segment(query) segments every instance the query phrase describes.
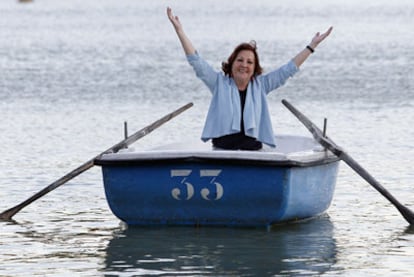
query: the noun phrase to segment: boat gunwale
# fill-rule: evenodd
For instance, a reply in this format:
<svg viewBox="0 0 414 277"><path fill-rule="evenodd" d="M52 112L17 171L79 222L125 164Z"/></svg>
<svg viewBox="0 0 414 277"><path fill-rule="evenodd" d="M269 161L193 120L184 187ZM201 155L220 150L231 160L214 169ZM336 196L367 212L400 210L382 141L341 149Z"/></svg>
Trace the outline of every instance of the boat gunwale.
<svg viewBox="0 0 414 277"><path fill-rule="evenodd" d="M122 167L137 166L147 166L162 165L176 163L188 164L193 163L204 164L227 165L268 166L272 167L276 166L283 167L306 167L327 164L339 161L339 158L333 155L328 154L323 157L308 160L292 159L283 159L277 160L275 159L271 160L230 158L225 156L221 157L210 157L190 156L161 158L157 157L156 158L124 159L120 158L114 159L104 157L95 159L93 164L100 166Z"/></svg>
<svg viewBox="0 0 414 277"><path fill-rule="evenodd" d="M192 141L168 144L149 150L140 150L136 151L132 148L123 149L115 153L108 153L96 158L93 164L101 166L123 166L146 165L155 165L177 163L222 164L268 166L293 167L303 167L326 164L338 161L340 159L329 151L323 148L313 139L308 137L293 135L279 135L275 137L279 142L287 146L286 141L295 141L303 146L296 149L289 150L282 146L282 151L278 151L270 147L265 147L259 151L241 150L229 150L212 148L211 145L206 144L199 141Z"/></svg>

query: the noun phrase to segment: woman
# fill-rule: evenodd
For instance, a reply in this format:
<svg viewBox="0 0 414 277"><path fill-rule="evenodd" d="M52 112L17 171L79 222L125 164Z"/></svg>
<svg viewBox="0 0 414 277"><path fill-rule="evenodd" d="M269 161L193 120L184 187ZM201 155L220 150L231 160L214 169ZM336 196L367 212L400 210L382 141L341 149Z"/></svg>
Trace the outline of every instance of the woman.
<svg viewBox="0 0 414 277"><path fill-rule="evenodd" d="M276 146L266 98L268 93L282 85L299 70L300 65L313 53L315 48L332 32L332 26L323 34L318 33L312 38L311 42L290 61L278 69L262 75L262 69L260 65L255 43L243 43L237 46L226 62L222 66L223 73L216 71L200 57L193 45L185 33L178 17L173 15L172 10L168 6L167 11L168 17L174 27L189 62L195 71L197 76L207 85L213 95L202 134L202 141L212 139L214 147L225 149L240 150L258 150L262 148L262 142L272 147Z"/></svg>

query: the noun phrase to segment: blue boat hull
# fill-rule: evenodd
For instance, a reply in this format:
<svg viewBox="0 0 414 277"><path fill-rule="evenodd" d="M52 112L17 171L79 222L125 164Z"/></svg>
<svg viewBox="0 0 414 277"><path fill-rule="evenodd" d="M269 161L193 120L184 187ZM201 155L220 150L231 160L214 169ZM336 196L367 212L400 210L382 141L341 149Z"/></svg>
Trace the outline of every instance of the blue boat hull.
<svg viewBox="0 0 414 277"><path fill-rule="evenodd" d="M339 162L337 160L325 161L307 166L262 164L252 162L245 164L226 162L208 162L171 160L167 162L128 164L102 164L102 168L105 191L108 203L113 213L120 219L130 225L183 225L258 226L267 226L278 223L309 218L325 212L331 204L334 192Z"/></svg>

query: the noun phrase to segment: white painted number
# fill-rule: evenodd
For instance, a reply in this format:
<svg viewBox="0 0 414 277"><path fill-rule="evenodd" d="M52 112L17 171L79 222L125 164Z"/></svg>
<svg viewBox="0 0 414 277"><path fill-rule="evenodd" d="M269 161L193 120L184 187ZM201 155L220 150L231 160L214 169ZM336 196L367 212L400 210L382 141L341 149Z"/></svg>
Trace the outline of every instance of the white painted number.
<svg viewBox="0 0 414 277"><path fill-rule="evenodd" d="M192 198L194 194L194 188L192 184L188 182L186 182L186 178L191 174L192 170L171 170L171 177L183 177L181 181L181 183L186 185L187 195L186 200L188 200ZM173 198L177 200L183 200L180 198L181 190L178 188L174 188L171 192Z"/></svg>
<svg viewBox="0 0 414 277"><path fill-rule="evenodd" d="M221 173L221 170L210 170L206 169L204 170L200 170L200 177L212 177L210 184L214 184L216 189L216 193L215 198L211 199L208 197L210 194L210 190L207 188L203 188L200 193L201 193L202 198L206 200L219 200L223 195L223 188L221 184L217 182L215 182L216 177Z"/></svg>
<svg viewBox="0 0 414 277"><path fill-rule="evenodd" d="M216 177L218 177L222 170L216 169L201 169L199 172L201 177L207 177L211 178L209 183L213 185L215 189L215 193L211 191L211 190L207 188L203 188L199 191L202 198L208 201L221 199L224 193L223 186L218 182L216 182ZM181 192L182 192L179 188L175 188L171 190L171 194L174 199L179 200L190 200L194 195L194 185L187 181L187 177L191 175L192 171L193 170L181 169L170 170L170 177L182 177L180 184L185 185L186 195L188 196L181 196Z"/></svg>

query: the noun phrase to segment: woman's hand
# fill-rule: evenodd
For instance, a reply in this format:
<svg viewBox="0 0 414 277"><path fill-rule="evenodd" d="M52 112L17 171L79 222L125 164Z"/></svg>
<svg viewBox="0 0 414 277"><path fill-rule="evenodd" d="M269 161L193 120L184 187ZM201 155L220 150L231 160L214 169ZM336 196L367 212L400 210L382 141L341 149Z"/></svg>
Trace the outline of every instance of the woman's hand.
<svg viewBox="0 0 414 277"><path fill-rule="evenodd" d="M170 21L173 25L176 30L176 31L182 29L182 26L180 21L178 17L179 16L174 16L172 12L172 9L169 7L167 7L167 14Z"/></svg>
<svg viewBox="0 0 414 277"><path fill-rule="evenodd" d="M325 33L321 34L319 33L321 32L317 32L315 35L312 39L311 43L309 45L314 49L318 46L320 42L321 42L327 37L328 37L333 29L332 25Z"/></svg>
<svg viewBox="0 0 414 277"><path fill-rule="evenodd" d="M321 34L318 31L312 39L310 44L305 48L298 53L293 59L293 60L297 67L300 67L304 62L314 51L314 50L325 38L329 36L333 29L333 27L330 27L325 33Z"/></svg>
<svg viewBox="0 0 414 277"><path fill-rule="evenodd" d="M167 14L170 21L174 27L180 41L182 45L184 51L186 55L194 54L197 52L196 51L190 40L187 36L184 31L181 23L178 17L173 15L171 7L167 7Z"/></svg>

